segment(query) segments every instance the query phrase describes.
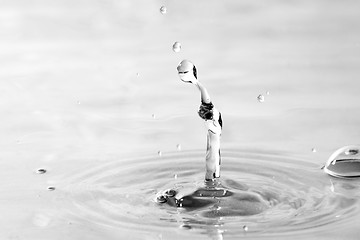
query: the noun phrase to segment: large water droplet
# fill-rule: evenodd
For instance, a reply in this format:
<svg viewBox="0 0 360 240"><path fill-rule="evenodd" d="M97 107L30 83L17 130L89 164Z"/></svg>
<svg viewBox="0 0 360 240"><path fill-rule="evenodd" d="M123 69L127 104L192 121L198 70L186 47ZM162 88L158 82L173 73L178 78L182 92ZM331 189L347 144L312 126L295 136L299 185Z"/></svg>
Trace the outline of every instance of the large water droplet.
<svg viewBox="0 0 360 240"><path fill-rule="evenodd" d="M257 100L261 103L265 101L265 97L261 94L259 96L258 94Z"/></svg>
<svg viewBox="0 0 360 240"><path fill-rule="evenodd" d="M345 178L349 178L360 177L360 146L351 145L353 146L346 146L339 149L332 154L329 158L326 164L325 163L324 171L330 175L336 177Z"/></svg>
<svg viewBox="0 0 360 240"><path fill-rule="evenodd" d="M164 15L165 14L167 13L167 8L165 6L161 6L160 9L160 13Z"/></svg>
<svg viewBox="0 0 360 240"><path fill-rule="evenodd" d="M181 43L177 42L176 41L173 45L173 47L172 47L174 52L180 52L181 50Z"/></svg>

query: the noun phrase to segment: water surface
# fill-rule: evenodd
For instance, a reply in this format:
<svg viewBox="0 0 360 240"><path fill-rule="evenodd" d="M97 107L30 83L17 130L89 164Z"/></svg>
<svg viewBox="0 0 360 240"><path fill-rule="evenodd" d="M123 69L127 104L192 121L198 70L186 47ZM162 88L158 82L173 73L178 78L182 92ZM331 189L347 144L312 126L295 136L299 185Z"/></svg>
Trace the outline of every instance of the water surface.
<svg viewBox="0 0 360 240"><path fill-rule="evenodd" d="M359 144L360 103L358 93L360 70L360 22L357 1L348 0L339 2L319 1L195 1L85 1L15 1L0 1L0 108L2 120L0 144L1 198L0 236L4 239L130 239L181 239L185 236L198 239L220 238L229 239L241 237L264 239L292 238L297 239L358 239L360 221L357 180L346 181L325 175L320 169L334 150L346 145ZM203 164L206 138L203 124L196 114L199 103L197 91L181 83L176 76L176 65L184 58L193 60L197 67L199 79L205 84L224 120L222 143L224 154L221 177L227 187L236 188L229 181L244 184L255 191L262 191L262 185L276 192L282 203L259 215L219 219L198 217L182 210L160 206L153 200L161 191L181 185L190 192L203 184ZM175 42L181 43L181 50L175 53L172 48ZM166 14L160 14L160 6L166 6ZM262 103L256 98L261 94L265 97ZM38 173L39 167L48 170L43 174Z"/></svg>

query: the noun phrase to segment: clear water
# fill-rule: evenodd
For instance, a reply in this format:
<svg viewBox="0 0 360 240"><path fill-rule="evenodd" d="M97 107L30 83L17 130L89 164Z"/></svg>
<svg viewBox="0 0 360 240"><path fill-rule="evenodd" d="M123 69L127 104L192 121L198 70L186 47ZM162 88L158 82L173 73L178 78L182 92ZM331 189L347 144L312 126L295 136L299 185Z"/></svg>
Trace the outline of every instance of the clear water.
<svg viewBox="0 0 360 240"><path fill-rule="evenodd" d="M331 154L341 146L359 144L359 127L360 26L359 3L355 1L227 1L223 2L211 1L30 1L0 1L0 108L2 119L0 127L0 195L0 239L185 239L236 239L240 237L254 239L357 239L360 233L359 180L337 179L326 175L321 169ZM199 78L206 86L223 118L221 183L227 189L238 194L246 192L268 195L272 206L256 215L215 216L204 214L204 208L191 211L156 203L156 196L170 188L186 195L203 186L206 133L197 113L199 98L197 90L182 84L176 74L176 66L183 59L190 59L196 64ZM172 48L175 42L181 43L181 51L175 53ZM166 15L159 11L162 6L166 6ZM257 101L260 93L266 101Z"/></svg>

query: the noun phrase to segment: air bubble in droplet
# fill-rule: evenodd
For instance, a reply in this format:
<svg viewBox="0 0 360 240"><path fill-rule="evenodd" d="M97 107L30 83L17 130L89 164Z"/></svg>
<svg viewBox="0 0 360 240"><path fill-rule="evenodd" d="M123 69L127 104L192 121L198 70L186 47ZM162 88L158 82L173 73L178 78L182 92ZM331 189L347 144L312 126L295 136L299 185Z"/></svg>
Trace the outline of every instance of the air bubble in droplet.
<svg viewBox="0 0 360 240"><path fill-rule="evenodd" d="M174 52L178 53L179 51L180 53L181 48L181 44L179 42L175 42L173 45L173 47L172 47Z"/></svg>
<svg viewBox="0 0 360 240"><path fill-rule="evenodd" d="M165 14L167 13L167 8L165 6L161 6L160 9L160 13L164 15Z"/></svg>
<svg viewBox="0 0 360 240"><path fill-rule="evenodd" d="M346 156L347 155L355 155L359 153L359 149L349 149L344 152Z"/></svg>
<svg viewBox="0 0 360 240"><path fill-rule="evenodd" d="M43 174L47 172L47 170L42 168L39 168L37 171L38 174Z"/></svg>
<svg viewBox="0 0 360 240"><path fill-rule="evenodd" d="M177 146L176 146L178 151L181 151L181 144L177 144Z"/></svg>
<svg viewBox="0 0 360 240"><path fill-rule="evenodd" d="M258 94L257 100L261 103L265 101L265 97L261 94L259 96Z"/></svg>

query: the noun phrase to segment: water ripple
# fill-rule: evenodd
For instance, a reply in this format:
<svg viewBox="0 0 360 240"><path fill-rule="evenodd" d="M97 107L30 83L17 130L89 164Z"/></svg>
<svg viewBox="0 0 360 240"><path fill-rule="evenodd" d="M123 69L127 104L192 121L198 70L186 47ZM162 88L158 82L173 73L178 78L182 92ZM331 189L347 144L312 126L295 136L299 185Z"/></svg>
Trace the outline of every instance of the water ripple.
<svg viewBox="0 0 360 240"><path fill-rule="evenodd" d="M271 154L251 152L242 152L226 148L222 153L223 161L221 181L224 187L232 191L246 191L260 194L269 198L272 202L270 208L258 214L247 216L208 216L201 214L201 210L191 211L157 203L155 199L162 192L168 189L175 189L183 196L192 192L204 185L204 151L188 151L167 153L160 157L156 156L143 158L117 161L81 172L68 174L64 176L59 187L66 197L64 201L69 201L69 212L77 218L86 220L102 226L146 232L173 232L177 234L195 237L204 234L216 239L222 239L223 235L229 238L241 235L260 238L273 236L277 238L318 233L348 223L359 214L360 183L356 181L335 179L324 174L318 165L307 160L282 154Z"/></svg>

